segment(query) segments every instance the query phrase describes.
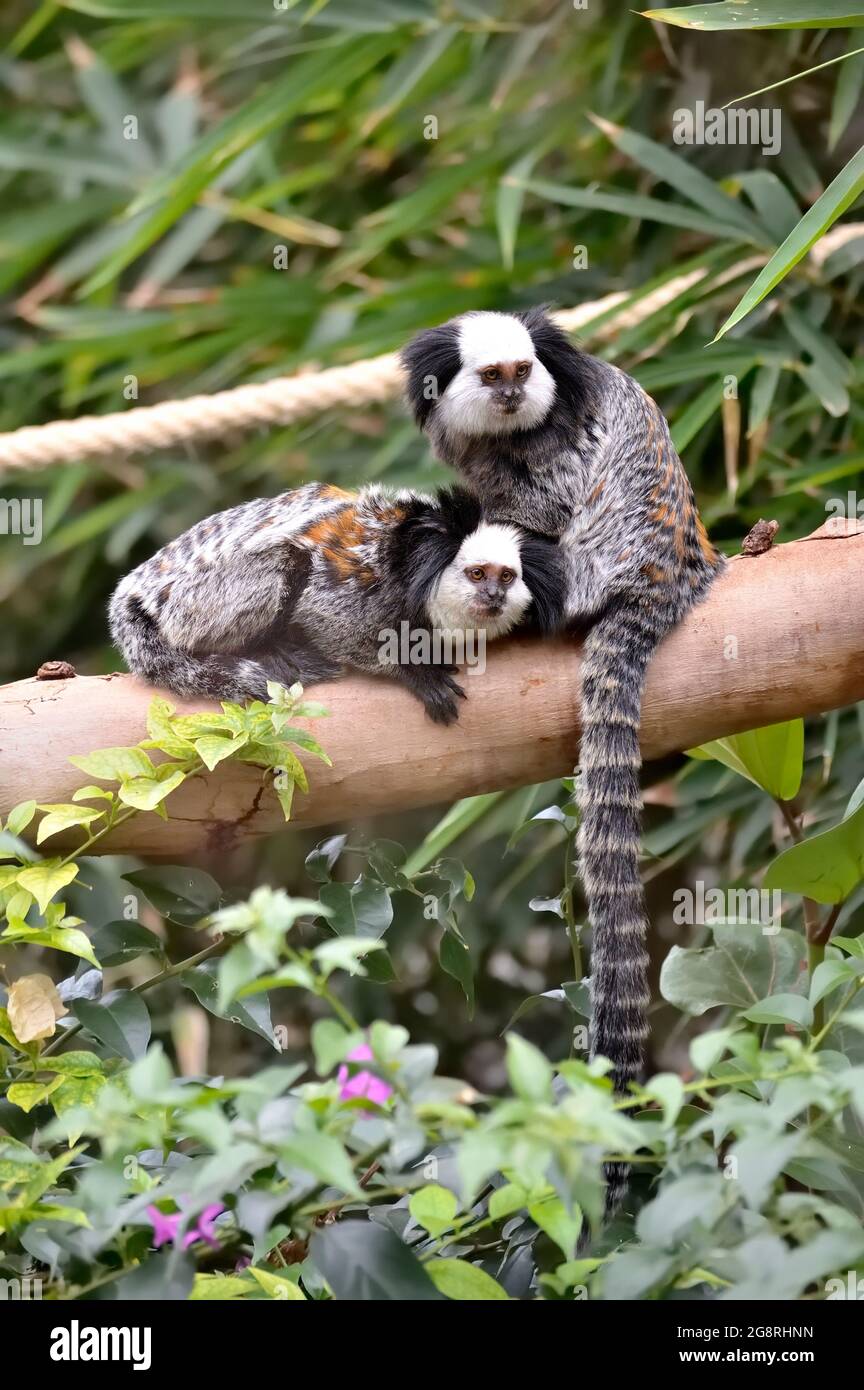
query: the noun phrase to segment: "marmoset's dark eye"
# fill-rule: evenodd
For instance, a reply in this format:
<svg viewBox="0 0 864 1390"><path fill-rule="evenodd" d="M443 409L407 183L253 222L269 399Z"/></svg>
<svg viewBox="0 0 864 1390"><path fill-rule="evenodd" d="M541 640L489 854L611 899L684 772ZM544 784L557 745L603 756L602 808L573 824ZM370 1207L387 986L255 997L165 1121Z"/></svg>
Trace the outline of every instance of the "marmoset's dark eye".
<svg viewBox="0 0 864 1390"><path fill-rule="evenodd" d="M500 371L496 368L490 368L481 372L481 377L484 382L490 384L496 382L500 379Z"/></svg>
<svg viewBox="0 0 864 1390"><path fill-rule="evenodd" d="M500 577L502 584L509 585L516 578L515 573L507 569L502 569Z"/></svg>
<svg viewBox="0 0 864 1390"><path fill-rule="evenodd" d="M516 375L518 379L524 379L528 377L531 371L531 363L527 362L519 363L516 370Z"/></svg>
<svg viewBox="0 0 864 1390"><path fill-rule="evenodd" d="M467 576L474 582L481 582L485 577L485 569L481 566L470 567L466 572Z"/></svg>

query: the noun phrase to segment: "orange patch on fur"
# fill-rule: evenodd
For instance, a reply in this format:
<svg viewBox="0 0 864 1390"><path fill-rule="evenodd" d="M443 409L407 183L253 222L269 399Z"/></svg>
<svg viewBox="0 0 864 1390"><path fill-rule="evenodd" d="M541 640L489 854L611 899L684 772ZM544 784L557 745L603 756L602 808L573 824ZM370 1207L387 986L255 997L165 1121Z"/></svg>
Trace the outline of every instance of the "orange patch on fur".
<svg viewBox="0 0 864 1390"><path fill-rule="evenodd" d="M587 499L587 503L590 504L596 501L602 493L605 487L605 478L600 480Z"/></svg>
<svg viewBox="0 0 864 1390"><path fill-rule="evenodd" d="M700 517L697 514L695 523L698 542L703 556L708 563L713 565L717 563L717 552L715 548L708 537L706 529Z"/></svg>

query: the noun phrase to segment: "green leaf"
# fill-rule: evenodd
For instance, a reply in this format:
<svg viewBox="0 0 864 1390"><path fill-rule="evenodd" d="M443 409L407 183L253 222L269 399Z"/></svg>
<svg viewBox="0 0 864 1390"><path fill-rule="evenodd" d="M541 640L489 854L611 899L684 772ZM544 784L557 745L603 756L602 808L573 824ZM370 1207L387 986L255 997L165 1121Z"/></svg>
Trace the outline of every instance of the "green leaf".
<svg viewBox="0 0 864 1390"><path fill-rule="evenodd" d="M141 995L126 990L109 993L100 1001L80 999L72 1001L71 1010L84 1027L113 1052L131 1062L145 1054L150 1041L151 1025L148 1009Z"/></svg>
<svg viewBox="0 0 864 1390"><path fill-rule="evenodd" d="M429 866L448 847L468 829L478 823L504 796L504 792L495 792L464 799L454 803L432 830L428 833L419 847L409 858L404 867L406 877L411 878Z"/></svg>
<svg viewBox="0 0 864 1390"><path fill-rule="evenodd" d="M41 861L17 872L17 883L34 897L43 916L55 895L76 878L78 873L78 866L72 863L63 864L59 858Z"/></svg>
<svg viewBox="0 0 864 1390"><path fill-rule="evenodd" d="M809 1003L814 1006L844 984L848 984L857 979L862 972L861 967L852 960L840 960L833 959L820 962L811 976L809 996Z"/></svg>
<svg viewBox="0 0 864 1390"><path fill-rule="evenodd" d="M13 835L20 836L30 823L35 813L37 805L35 801L25 801L12 808L7 817L5 829Z"/></svg>
<svg viewBox="0 0 864 1390"><path fill-rule="evenodd" d="M393 920L393 908L390 894L386 887L367 879L362 879L351 885L330 882L321 887L319 899L330 911L328 925L335 932L341 935L378 939L385 934Z"/></svg>
<svg viewBox="0 0 864 1390"><path fill-rule="evenodd" d="M107 1078L97 1073L82 1077L65 1077L63 1083L51 1096L51 1104L58 1118L69 1111L82 1108L90 1109L95 1106L99 1093L107 1083ZM76 1144L81 1132L81 1126L72 1126L67 1120L66 1126L68 1143Z"/></svg>
<svg viewBox="0 0 864 1390"><path fill-rule="evenodd" d="M864 54L859 53L845 56L836 83L832 106L828 137L828 147L832 152L842 137L860 102L864 83Z"/></svg>
<svg viewBox="0 0 864 1390"><path fill-rule="evenodd" d="M670 199L651 198L641 195L594 188L580 189L543 180L524 180L524 189L559 205L583 208L592 212L604 211L691 230L713 238L722 237L740 240L743 235L737 223L724 223L707 214Z"/></svg>
<svg viewBox="0 0 864 1390"><path fill-rule="evenodd" d="M71 927L31 928L25 924L19 927L10 927L3 934L0 941L7 944L21 942L31 946L45 947L58 950L75 955L87 961L95 967L100 969L100 963L94 954L91 942L84 932Z"/></svg>
<svg viewBox="0 0 864 1390"><path fill-rule="evenodd" d="M720 3L709 3L666 9L656 9L642 12L644 18L705 32L709 31L732 30L850 27L864 25L864 8L854 0L720 0Z"/></svg>
<svg viewBox="0 0 864 1390"><path fill-rule="evenodd" d="M572 1213L568 1211L561 1200L556 1195L529 1203L528 1212L532 1220L555 1242L567 1260L574 1258L576 1246L582 1225L582 1214L577 1205L573 1207Z"/></svg>
<svg viewBox="0 0 864 1390"><path fill-rule="evenodd" d="M247 1278L236 1275L196 1273L192 1291L189 1296L189 1301L230 1301L248 1296L252 1290Z"/></svg>
<svg viewBox="0 0 864 1390"><path fill-rule="evenodd" d="M309 876L317 883L329 883L332 876L332 871L338 861L347 842L347 834L341 834L327 839L321 842L307 855L304 866Z"/></svg>
<svg viewBox="0 0 864 1390"><path fill-rule="evenodd" d="M428 1275L428 1266L423 1266L393 1231L365 1219L345 1219L316 1229L310 1243L311 1260L327 1281L337 1300L361 1302L374 1301L440 1301L444 1298Z"/></svg>
<svg viewBox="0 0 864 1390"><path fill-rule="evenodd" d="M87 800L94 799L104 800L110 802L114 800L114 792L109 789L101 788L93 784L89 784L85 786L77 789L72 794L72 801L76 803Z"/></svg>
<svg viewBox="0 0 864 1390"><path fill-rule="evenodd" d="M314 949L312 956L326 977L335 969L345 969L351 974L364 974L359 962L370 954L384 949L383 943L366 938L339 937L323 943Z"/></svg>
<svg viewBox="0 0 864 1390"><path fill-rule="evenodd" d="M222 737L215 735L204 735L196 740L194 746L197 753L210 772L222 761L231 756L245 746L249 740L249 733L241 733L231 738Z"/></svg>
<svg viewBox="0 0 864 1390"><path fill-rule="evenodd" d="M295 1280L284 1274L254 1266L249 1266L246 1271L247 1275L251 1276L268 1295L272 1299L283 1301L306 1301L306 1297Z"/></svg>
<svg viewBox="0 0 864 1390"><path fill-rule="evenodd" d="M525 180L529 178L536 162L541 153L541 149L535 149L520 158L502 178L499 184L496 199L496 220L503 265L510 271L513 267L517 236L525 195Z"/></svg>
<svg viewBox="0 0 864 1390"><path fill-rule="evenodd" d="M71 804L62 804L44 805L40 804L39 809L47 813L43 817L37 830L36 843L41 844L46 839L53 835L77 826L86 826L104 814L100 811Z"/></svg>
<svg viewBox="0 0 864 1390"><path fill-rule="evenodd" d="M132 778L122 782L117 794L120 801L137 810L150 811L157 809L172 791L178 787L185 779L187 774L183 767L170 763L164 763L156 767L152 776Z"/></svg>
<svg viewBox="0 0 864 1390"><path fill-rule="evenodd" d="M89 776L102 780L121 782L139 777L151 778L154 773L154 765L145 752L138 747L118 747L94 751L90 754L70 756L69 761L82 770Z"/></svg>
<svg viewBox="0 0 864 1390"><path fill-rule="evenodd" d="M763 1024L791 1024L803 1028L809 1028L813 1021L813 1010L808 1000L799 995L785 994L781 993L771 995L745 1011L743 1017L753 1022Z"/></svg>
<svg viewBox="0 0 864 1390"><path fill-rule="evenodd" d="M799 981L802 961L807 949L800 935L785 928L772 934L763 933L757 926L744 924L716 924L712 929L715 945L698 949L672 948L661 969L660 990L663 998L688 1014L700 1015L710 1008L725 1004L746 1008L759 1003L770 991L789 989Z"/></svg>
<svg viewBox="0 0 864 1390"><path fill-rule="evenodd" d="M274 1034L270 1013L270 1004L266 993L261 992L258 996L242 1002L235 998L223 1008L220 1004L218 995L219 961L209 960L180 974L180 982L191 990L201 1005L216 1017L224 1018L243 1027L262 1038L276 1050L280 1050Z"/></svg>
<svg viewBox="0 0 864 1390"><path fill-rule="evenodd" d="M85 1050L74 1050L47 1057L40 1058L40 1064L44 1069L56 1072L65 1076L84 1077L103 1073L105 1069L105 1062L93 1052Z"/></svg>
<svg viewBox="0 0 864 1390"><path fill-rule="evenodd" d="M508 1183L496 1188L490 1196L488 1206L489 1216L494 1220L501 1220L524 1208L527 1202L527 1194L523 1188L517 1184Z"/></svg>
<svg viewBox="0 0 864 1390"><path fill-rule="evenodd" d="M357 1037L357 1033L351 1033L336 1020L327 1018L316 1020L312 1028L311 1039L316 1069L319 1076L328 1076L338 1064L342 1062Z"/></svg>
<svg viewBox="0 0 864 1390"><path fill-rule="evenodd" d="M732 1028L709 1030L693 1039L690 1044L690 1057L694 1067L699 1073L708 1074L727 1050L736 1030Z"/></svg>
<svg viewBox="0 0 864 1390"><path fill-rule="evenodd" d="M127 210L127 218L145 210L149 214L126 240L103 264L82 289L86 295L111 283L121 271L153 244L192 206L206 187L241 153L281 126L326 92L343 91L390 52L395 42L391 35L355 36L348 42L304 55L291 63L289 72L261 85L254 95L211 126L189 151L167 169L150 180L141 196Z"/></svg>
<svg viewBox="0 0 864 1390"><path fill-rule="evenodd" d="M218 907L222 896L221 889L211 875L202 870L171 865L148 868L123 875L127 882L140 889L150 903L162 916L179 925L194 926Z"/></svg>
<svg viewBox="0 0 864 1390"><path fill-rule="evenodd" d="M808 211L772 257L715 336L715 343L738 323L769 294L845 211L857 201L864 189L864 147L855 154Z"/></svg>
<svg viewBox="0 0 864 1390"><path fill-rule="evenodd" d="M674 1124L679 1114L685 1098L683 1083L677 1075L672 1073L661 1073L654 1076L644 1088L644 1093L659 1102L662 1108L664 1125L668 1127Z"/></svg>
<svg viewBox="0 0 864 1390"><path fill-rule="evenodd" d="M7 1098L11 1104L16 1105L26 1113L30 1112L35 1106L45 1101L64 1081L63 1076L55 1076L50 1081L42 1083L26 1082L14 1083L8 1087Z"/></svg>
<svg viewBox="0 0 864 1390"><path fill-rule="evenodd" d="M715 759L781 800L791 800L799 791L803 769L804 730L802 719L764 727L741 734L710 742L687 751L688 756L703 760Z"/></svg>
<svg viewBox="0 0 864 1390"><path fill-rule="evenodd" d="M685 197L705 214L717 218L719 223L737 227L741 236L757 244L764 244L765 236L758 222L744 205L731 197L698 169L694 162L641 134L621 127L596 115L591 115L592 121L618 149Z"/></svg>
<svg viewBox="0 0 864 1390"><path fill-rule="evenodd" d="M450 931L446 929L442 936L439 947L439 962L442 969L459 983L467 1001L469 1016L473 1016L475 999L474 986L474 972L469 949Z"/></svg>
<svg viewBox="0 0 864 1390"><path fill-rule="evenodd" d="M796 1133L779 1136L761 1132L745 1136L736 1142L729 1151L732 1158L737 1160L736 1177L746 1203L752 1208L758 1210L766 1200L776 1179L784 1168L794 1157L802 1142L801 1136Z"/></svg>
<svg viewBox="0 0 864 1390"><path fill-rule="evenodd" d="M435 1259L426 1263L425 1268L436 1288L449 1299L459 1301L510 1301L509 1296L503 1287L491 1276L478 1266L471 1264L464 1260L455 1259Z"/></svg>
<svg viewBox="0 0 864 1390"><path fill-rule="evenodd" d="M765 888L797 893L824 904L836 904L842 902L864 878L864 804L855 813L827 831L811 836L781 853L768 867L763 882Z"/></svg>
<svg viewBox="0 0 864 1390"><path fill-rule="evenodd" d="M434 1238L438 1238L453 1226L458 1208L457 1200L452 1191L437 1184L430 1184L412 1193L409 1202L409 1209L413 1219Z"/></svg>
<svg viewBox="0 0 864 1390"><path fill-rule="evenodd" d="M164 955L165 945L157 935L137 922L120 919L103 924L93 929L91 940L94 952L103 967L121 964L145 954Z"/></svg>
<svg viewBox="0 0 864 1390"><path fill-rule="evenodd" d="M298 1134L294 1141L279 1146L280 1156L286 1164L294 1166L346 1194L358 1198L362 1195L348 1156L342 1144L333 1135L313 1130Z"/></svg>
<svg viewBox="0 0 864 1390"><path fill-rule="evenodd" d="M507 1069L512 1088L520 1098L538 1102L550 1102L552 1098L552 1068L540 1050L516 1033L509 1033L506 1038L507 1048Z"/></svg>
<svg viewBox="0 0 864 1390"><path fill-rule="evenodd" d="M183 760L188 759L194 755L194 746L192 741L181 734L175 726L173 706L160 697L154 697L148 709L147 727L151 742L170 757Z"/></svg>

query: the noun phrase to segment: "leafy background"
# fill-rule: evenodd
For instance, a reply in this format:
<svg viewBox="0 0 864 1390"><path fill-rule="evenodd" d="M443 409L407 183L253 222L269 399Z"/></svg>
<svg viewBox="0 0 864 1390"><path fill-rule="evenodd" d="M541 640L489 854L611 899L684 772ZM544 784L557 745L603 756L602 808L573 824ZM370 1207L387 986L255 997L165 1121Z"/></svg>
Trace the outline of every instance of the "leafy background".
<svg viewBox="0 0 864 1390"><path fill-rule="evenodd" d="M125 408L133 380L140 405L395 349L417 328L468 308L582 303L622 290L636 312L628 325L589 324L585 344L631 371L667 412L713 536L730 553L759 516L777 517L784 541L816 529L830 500L860 485L862 462L862 232L797 266L742 324L708 346L766 260L862 144L862 57L852 57L752 100L782 109L782 149L774 159L749 146L674 146L673 112L700 99L714 106L847 53L860 30L706 33L649 22L614 2L576 9L560 0L382 0L274 4L264 0L49 0L4 6L5 47L0 58L0 429ZM116 668L105 625L105 601L120 574L206 513L316 478L351 486L368 479L430 487L444 476L398 405L139 458L80 463L4 481L4 495L44 499L44 540L38 547L2 540L3 678L27 676L46 658L67 658L84 674ZM375 824L374 835L402 841L424 864L446 849L470 866L478 892L459 914L475 967L477 1006L471 1017L458 982L438 967L438 939L416 898L402 894L387 937L397 981L349 985L358 1018L387 1017L440 1046L443 1068L491 1091L506 1085L501 1032L519 1006L571 975L570 947L554 906L563 876L568 788L556 785L461 804L439 828L444 808ZM786 833L769 798L721 765L674 758L647 771L646 873L658 966L672 944L701 945L705 934L672 923L672 890L695 880L748 885ZM178 984L154 993L154 1025L185 1069L251 1070L267 1051L265 1042L209 1020ZM809 725L804 775L813 826L837 819L864 773L864 722L854 709ZM229 901L263 882L308 895L312 884L304 863L317 837L296 832L212 866ZM88 861L81 872L93 891L68 896L96 927L121 916L131 861ZM538 1001L519 1026L550 1056L567 1053L572 1016L565 1000ZM291 1057L305 1052L316 1003L281 994L273 1012ZM681 1018L661 1001L653 1017L657 1065L674 1067L684 1058ZM639 309L658 285L691 270L694 281L660 310ZM176 946L185 928L146 906L143 919ZM854 894L843 910L842 930L854 936L861 914ZM333 872L350 880L363 860L347 858ZM360 844L373 826L334 827ZM122 136L128 115L138 119L137 140Z"/></svg>

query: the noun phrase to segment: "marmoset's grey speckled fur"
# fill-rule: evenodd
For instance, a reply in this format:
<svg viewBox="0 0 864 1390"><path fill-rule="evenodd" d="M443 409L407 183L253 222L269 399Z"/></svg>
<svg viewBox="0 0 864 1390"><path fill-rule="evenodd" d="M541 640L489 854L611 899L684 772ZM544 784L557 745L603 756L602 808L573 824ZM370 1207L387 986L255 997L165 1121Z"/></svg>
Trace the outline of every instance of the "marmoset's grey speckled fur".
<svg viewBox="0 0 864 1390"><path fill-rule="evenodd" d="M408 657L384 636L407 628L494 640L530 614L542 630L552 630L561 619L564 576L557 545L545 537L530 537L508 523L487 523L474 495L456 487L435 498L369 486L354 494L332 486L312 483L271 499L259 499L204 519L123 578L110 601L111 634L133 672L182 696L239 700L267 698L266 681L308 683L333 677L348 668L391 675L412 691L437 723L457 719L457 697L464 693L454 680L451 653L459 641L410 646Z"/></svg>
<svg viewBox="0 0 864 1390"><path fill-rule="evenodd" d="M579 351L539 308L521 314L471 313L419 334L404 352L409 401L437 456L456 469L491 518L545 533L559 541L566 570L566 617L588 630L583 654L579 861L592 930L592 1052L611 1058L617 1090L641 1073L647 1026L646 912L638 865L641 829L639 722L646 666L662 638L706 592L725 563L707 537L663 414L633 379L616 368ZM627 1167L613 1164L607 1174L607 1203L612 1209L626 1190Z"/></svg>

